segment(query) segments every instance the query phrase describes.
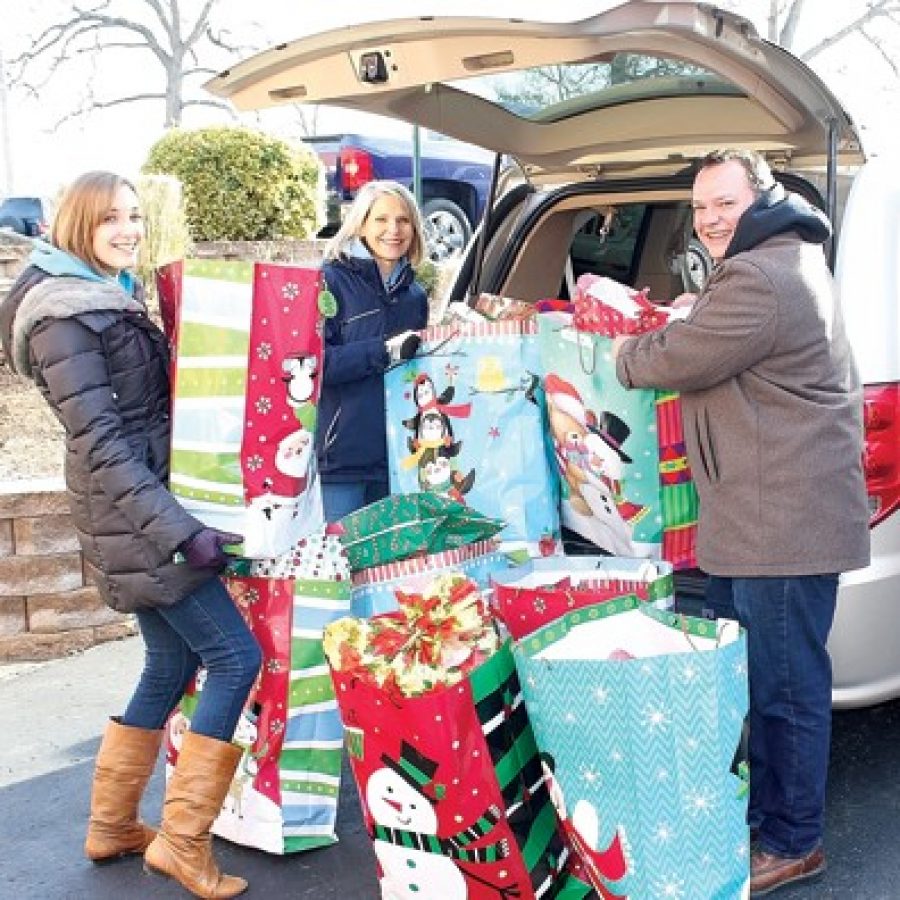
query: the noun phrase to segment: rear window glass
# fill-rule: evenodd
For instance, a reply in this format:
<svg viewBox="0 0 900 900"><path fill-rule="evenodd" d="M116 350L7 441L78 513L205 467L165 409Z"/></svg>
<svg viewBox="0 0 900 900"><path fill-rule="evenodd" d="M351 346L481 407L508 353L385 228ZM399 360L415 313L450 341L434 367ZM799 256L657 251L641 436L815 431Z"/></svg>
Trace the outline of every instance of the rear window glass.
<svg viewBox="0 0 900 900"><path fill-rule="evenodd" d="M574 277L590 272L626 283L631 283L638 263L639 247L647 211L646 204L629 204L617 207L610 221L603 213L593 216L574 236L570 252Z"/></svg>
<svg viewBox="0 0 900 900"><path fill-rule="evenodd" d="M496 103L517 116L534 121L558 121L594 108L616 105L642 99L697 95L742 95L742 91L720 77L698 66L674 59L624 53L615 55L611 60L547 66L475 77L452 82L452 87Z"/></svg>

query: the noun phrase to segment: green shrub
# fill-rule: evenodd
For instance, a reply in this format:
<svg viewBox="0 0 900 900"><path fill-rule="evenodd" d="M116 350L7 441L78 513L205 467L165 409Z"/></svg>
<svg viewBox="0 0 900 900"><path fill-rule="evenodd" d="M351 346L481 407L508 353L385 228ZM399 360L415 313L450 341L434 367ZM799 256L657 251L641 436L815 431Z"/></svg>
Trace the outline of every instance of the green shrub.
<svg viewBox="0 0 900 900"><path fill-rule="evenodd" d="M321 189L322 169L317 157L305 147L295 147L282 140L247 128L227 127L209 127L194 130L172 129L154 144L143 167L145 173L167 174L178 178L184 186L186 215L191 237L195 240L265 240L308 237L318 230L321 213Z"/></svg>
<svg viewBox="0 0 900 900"><path fill-rule="evenodd" d="M184 205L182 186L179 180L170 175L141 175L135 184L145 224L145 236L140 247L137 272L147 292L147 303L154 315L158 308L158 298L156 292L155 272L160 267L187 256L190 244Z"/></svg>

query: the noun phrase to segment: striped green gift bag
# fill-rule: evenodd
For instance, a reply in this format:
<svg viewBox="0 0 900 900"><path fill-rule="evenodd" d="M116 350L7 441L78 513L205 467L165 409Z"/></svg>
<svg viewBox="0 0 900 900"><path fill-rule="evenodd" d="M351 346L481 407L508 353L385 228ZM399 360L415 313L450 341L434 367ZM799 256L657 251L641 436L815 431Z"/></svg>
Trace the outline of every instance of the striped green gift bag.
<svg viewBox="0 0 900 900"><path fill-rule="evenodd" d="M173 345L173 415L170 489L185 508L206 524L245 536L242 555L255 558L274 557L287 552L300 536L315 531L323 522L313 440L319 394L322 350L319 305L327 309L327 294L322 292L320 270L298 266L236 261L194 260L165 267L159 274L160 303Z"/></svg>
<svg viewBox="0 0 900 900"><path fill-rule="evenodd" d="M343 731L322 646L322 634L326 624L349 613L351 600L349 570L337 536L321 533L303 538L292 552L274 560L238 563L246 574L229 576L225 582L262 648L264 660L259 679L238 725L234 740L244 751L225 802L212 828L216 835L234 842L280 855L334 844L341 763ZM168 760L174 764L183 731L190 726L190 718L204 681L202 672L168 725Z"/></svg>

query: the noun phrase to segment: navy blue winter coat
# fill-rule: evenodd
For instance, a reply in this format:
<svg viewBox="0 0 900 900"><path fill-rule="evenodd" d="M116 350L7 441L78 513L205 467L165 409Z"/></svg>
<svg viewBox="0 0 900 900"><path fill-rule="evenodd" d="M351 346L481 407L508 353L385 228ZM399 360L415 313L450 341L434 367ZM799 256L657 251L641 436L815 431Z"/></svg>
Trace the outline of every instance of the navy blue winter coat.
<svg viewBox="0 0 900 900"><path fill-rule="evenodd" d="M384 341L405 331L423 329L427 323L427 299L424 289L415 281L412 267L406 262L393 280L391 289L386 289L375 260L355 257L342 257L323 266L325 282L337 301L337 314L324 322L324 369L316 438L319 464L323 482L363 482L386 481L388 477L383 373L390 362Z"/></svg>

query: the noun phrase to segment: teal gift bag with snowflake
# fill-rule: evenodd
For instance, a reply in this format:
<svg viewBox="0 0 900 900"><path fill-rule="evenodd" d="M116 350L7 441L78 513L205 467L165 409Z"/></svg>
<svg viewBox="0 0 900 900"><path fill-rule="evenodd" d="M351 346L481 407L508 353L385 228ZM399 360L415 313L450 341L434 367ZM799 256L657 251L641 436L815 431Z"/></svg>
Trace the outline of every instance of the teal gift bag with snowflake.
<svg viewBox="0 0 900 900"><path fill-rule="evenodd" d="M432 327L421 333L423 340L416 358L385 373L389 469L392 493L430 492L462 502L488 517L500 519L508 524L500 536L505 550L525 546L532 554L554 552L559 534L558 488L545 443L536 323L532 320L453 324Z"/></svg>
<svg viewBox="0 0 900 900"><path fill-rule="evenodd" d="M746 820L747 786L738 752L743 721L748 709L746 635L734 621L695 619L647 606L633 595L571 612L514 644L514 653L528 713L553 786L557 810L587 862L616 837L627 847L628 874L615 885L619 893L630 898L664 897L685 900L735 900L748 896L749 841Z"/></svg>

